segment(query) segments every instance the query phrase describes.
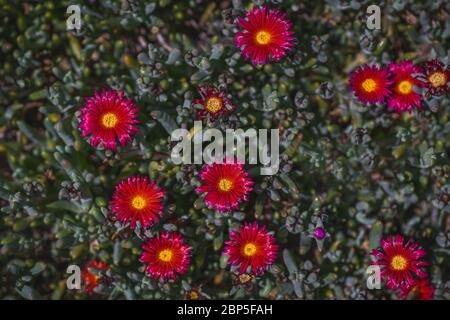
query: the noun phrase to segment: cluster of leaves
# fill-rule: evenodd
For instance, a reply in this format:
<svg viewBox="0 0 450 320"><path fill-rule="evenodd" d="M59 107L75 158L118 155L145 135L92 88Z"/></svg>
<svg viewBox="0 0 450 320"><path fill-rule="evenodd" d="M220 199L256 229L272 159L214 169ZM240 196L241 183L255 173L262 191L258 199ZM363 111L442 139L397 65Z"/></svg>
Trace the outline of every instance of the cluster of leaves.
<svg viewBox="0 0 450 320"><path fill-rule="evenodd" d="M298 41L294 51L279 63L256 67L244 61L233 44L234 20L252 5L261 5L267 1L224 0L88 1L82 4L82 31L66 31L67 8L73 1L1 1L0 129L0 298L87 298L85 291L66 289L67 267L73 264L83 266L95 258L109 264L108 281L95 288L95 297L138 299L183 298L196 288L199 297L222 298L324 299L395 298L395 292L367 289L365 276L370 250L378 246L382 235L399 232L418 241L426 249L432 283L436 288L436 298L449 299L450 183L450 112L448 96L427 100L424 110L398 114L380 108L362 107L354 99L347 88L348 73L360 64L374 62L384 64L409 58L419 63L434 57L447 63L450 30L449 5L446 1L381 0L382 30L366 29L366 1L327 0L316 4L291 0L266 3L287 13ZM247 166L257 186L242 211L224 215L206 208L193 189L198 185L198 165L177 166L170 162L170 133L179 126L191 128L196 114L190 105L197 96L195 85L214 84L229 91L237 108L229 118L209 125L221 128L280 128L281 171L275 176L260 176L258 167ZM135 174L147 175L168 191L163 220L144 235L149 236L162 229L181 231L195 252L190 270L181 280L166 284L154 282L144 274L139 258L143 234L122 227L110 218L108 202L114 185L122 178ZM116 153L94 149L79 135L77 113L85 98L101 87L119 89L138 102L142 125L132 144ZM221 254L230 229L246 220L255 220L273 230L282 250L275 265L262 278L241 279L230 273ZM310 233L319 224L329 233L323 241L314 241Z"/></svg>

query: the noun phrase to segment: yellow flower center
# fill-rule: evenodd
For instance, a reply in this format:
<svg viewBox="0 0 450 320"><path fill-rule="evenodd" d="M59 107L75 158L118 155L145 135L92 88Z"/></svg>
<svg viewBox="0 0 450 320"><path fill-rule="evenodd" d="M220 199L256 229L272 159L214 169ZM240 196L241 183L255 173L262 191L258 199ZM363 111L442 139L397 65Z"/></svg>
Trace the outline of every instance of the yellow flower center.
<svg viewBox="0 0 450 320"><path fill-rule="evenodd" d="M364 80L362 84L362 87L365 91L370 93L371 92L375 91L377 87L377 84L373 79L369 78L365 80Z"/></svg>
<svg viewBox="0 0 450 320"><path fill-rule="evenodd" d="M270 33L266 31L258 31L255 37L257 43L261 45L266 45L270 42L272 37Z"/></svg>
<svg viewBox="0 0 450 320"><path fill-rule="evenodd" d="M223 178L219 180L218 186L219 190L224 191L222 192L227 192L231 190L233 186L233 182L229 179L225 178Z"/></svg>
<svg viewBox="0 0 450 320"><path fill-rule="evenodd" d="M166 263L171 261L173 257L173 253L172 250L168 249L163 249L165 250L160 251L158 256L161 261L166 262Z"/></svg>
<svg viewBox="0 0 450 320"><path fill-rule="evenodd" d="M239 276L239 279L242 284L246 283L252 280L252 278L253 280L252 275L247 274L243 274Z"/></svg>
<svg viewBox="0 0 450 320"><path fill-rule="evenodd" d="M392 269L393 269L396 271L402 271L406 269L407 265L408 264L407 259L400 255L397 255L393 257L390 264Z"/></svg>
<svg viewBox="0 0 450 320"><path fill-rule="evenodd" d="M101 122L104 127L109 128L114 128L117 124L119 119L118 119L117 115L111 112L106 112L101 118Z"/></svg>
<svg viewBox="0 0 450 320"><path fill-rule="evenodd" d="M145 198L139 195L133 198L131 203L133 208L138 209L136 210L140 210L146 207L146 202Z"/></svg>
<svg viewBox="0 0 450 320"><path fill-rule="evenodd" d="M447 81L446 76L443 72L433 72L428 78L428 79L432 86L436 88L442 86L446 85Z"/></svg>
<svg viewBox="0 0 450 320"><path fill-rule="evenodd" d="M222 107L222 101L220 98L214 97L212 97L208 99L205 107L208 112L214 113L218 112Z"/></svg>
<svg viewBox="0 0 450 320"><path fill-rule="evenodd" d="M189 292L189 299L192 300L197 300L199 299L199 295L197 291L193 290Z"/></svg>
<svg viewBox="0 0 450 320"><path fill-rule="evenodd" d="M243 253L247 256L252 256L256 253L257 249L256 245L252 243L248 243L244 246L243 251Z"/></svg>
<svg viewBox="0 0 450 320"><path fill-rule="evenodd" d="M402 80L398 85L398 90L401 94L405 95L409 94L412 90L413 88L413 84L408 80Z"/></svg>

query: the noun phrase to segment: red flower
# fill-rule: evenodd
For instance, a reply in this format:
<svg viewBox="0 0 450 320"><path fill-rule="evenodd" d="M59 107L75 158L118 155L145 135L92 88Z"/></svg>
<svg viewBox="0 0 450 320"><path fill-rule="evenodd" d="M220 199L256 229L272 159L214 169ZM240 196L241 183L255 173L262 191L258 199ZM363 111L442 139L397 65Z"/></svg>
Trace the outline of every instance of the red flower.
<svg viewBox="0 0 450 320"><path fill-rule="evenodd" d="M261 275L267 267L275 262L278 249L278 247L275 243L275 237L267 232L265 226L259 228L256 223L249 224L245 223L243 228L242 226L237 233L235 230L230 233L230 241L225 242L224 254L229 255L230 257L227 263L233 266L239 266L239 273L242 274L248 272L247 269L250 267L251 272L256 275Z"/></svg>
<svg viewBox="0 0 450 320"><path fill-rule="evenodd" d="M434 294L435 288L433 287L429 284L429 280L419 280L414 282L414 284L410 287L405 288L401 288L401 293L400 291L399 297L404 299L407 300L432 300L434 296Z"/></svg>
<svg viewBox="0 0 450 320"><path fill-rule="evenodd" d="M426 253L417 243L413 243L410 239L404 244L404 237L398 234L393 237L390 234L387 239L381 240L382 250L374 249L370 254L378 259L371 264L381 266L381 275L382 279L388 278L386 282L388 288L392 289L405 288L411 287L414 283L416 277L424 279L427 275L423 269L428 263L422 260Z"/></svg>
<svg viewBox="0 0 450 320"><path fill-rule="evenodd" d="M450 66L444 67L443 63L436 59L434 59L425 63L422 67L423 71L423 76L419 78L424 82L425 87L428 89L425 94L427 97L434 96L440 96L447 93L449 89L448 83L450 78Z"/></svg>
<svg viewBox="0 0 450 320"><path fill-rule="evenodd" d="M116 150L118 140L120 145L125 145L129 143L134 135L140 130L133 125L140 122L136 119L138 111L133 101L125 98L123 92L119 93L113 90L103 91L100 93L96 92L94 97L87 98L85 106L80 109L81 111L79 128L82 132L81 137L91 136L88 142L95 148L101 143L105 149Z"/></svg>
<svg viewBox="0 0 450 320"><path fill-rule="evenodd" d="M93 295L93 290L100 284L102 277L100 274L100 272L108 270L109 266L105 262L101 261L91 260L85 267L81 272L81 274L84 280L85 286L85 290L89 295Z"/></svg>
<svg viewBox="0 0 450 320"><path fill-rule="evenodd" d="M115 192L110 203L112 210L111 212L121 223L126 224L130 222L130 227L134 229L138 220L142 228L146 228L151 226L154 222L158 221L159 216L163 214L162 209L162 199L166 193L161 188L157 187L155 182L149 182L146 177L135 176L121 180L119 184L115 186Z"/></svg>
<svg viewBox="0 0 450 320"><path fill-rule="evenodd" d="M392 83L389 78L389 74L385 68L380 68L376 66L363 65L351 73L350 78L350 88L361 103L368 104L383 103L385 98L389 96L391 92L390 93L389 87Z"/></svg>
<svg viewBox="0 0 450 320"><path fill-rule="evenodd" d="M249 59L255 64L267 64L270 60L277 61L286 55L287 51L291 50L294 44L294 33L291 31L292 25L291 21L285 19L285 14L277 10L265 7L261 8L256 8L246 13L246 18L239 18L238 25L243 31L237 32L235 36L235 44L241 51L246 60Z"/></svg>
<svg viewBox="0 0 450 320"><path fill-rule="evenodd" d="M214 87L208 86L199 86L198 90L201 96L201 99L197 99L193 101L192 105L202 105L203 109L200 110L197 114L197 119L204 119L209 116L211 120L215 120L219 116L224 116L232 111L236 108L231 101L227 96L225 92L221 91Z"/></svg>
<svg viewBox="0 0 450 320"><path fill-rule="evenodd" d="M404 61L397 64L393 63L388 66L389 72L392 72L393 82L391 90L395 93L388 98L388 109L393 109L398 112L402 112L407 109L410 113L413 107L420 109L422 108L421 103L422 98L420 94L414 91L414 87L419 87L423 86L423 83L415 77L415 74L419 74L421 70L410 61Z"/></svg>
<svg viewBox="0 0 450 320"><path fill-rule="evenodd" d="M176 279L175 272L181 275L187 272L191 257L191 247L184 243L184 238L179 234L165 232L158 237L151 238L145 242L142 248L143 252L140 258L140 261L147 264L145 270L155 281L159 278L164 282L170 278L174 280Z"/></svg>
<svg viewBox="0 0 450 320"><path fill-rule="evenodd" d="M205 165L200 172L200 181L202 185L196 189L196 192L201 193L205 192L206 194L204 199L208 207L223 212L228 212L232 209L238 209L239 202L244 201L248 201L247 195L251 192L253 184L252 180L248 177L248 173L244 170L243 165L230 160L228 161L225 160L223 164L215 163L212 165Z"/></svg>

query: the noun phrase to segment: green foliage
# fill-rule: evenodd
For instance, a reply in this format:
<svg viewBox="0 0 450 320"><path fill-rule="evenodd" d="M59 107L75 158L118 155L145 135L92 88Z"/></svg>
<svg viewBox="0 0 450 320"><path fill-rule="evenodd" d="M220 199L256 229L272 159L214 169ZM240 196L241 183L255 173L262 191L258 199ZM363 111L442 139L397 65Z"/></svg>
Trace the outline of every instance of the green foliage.
<svg viewBox="0 0 450 320"><path fill-rule="evenodd" d="M371 62L384 64L409 58L419 63L435 57L445 61L449 51L449 4L442 0L382 2L382 31L369 31L365 26L367 1L324 1L314 4L290 0L268 2L288 14L298 41L294 51L279 63L256 67L244 61L233 44L234 20L252 5L249 1L164 0L154 1L84 1L81 32L66 31L67 8L74 1L0 1L1 33L0 108L0 297L31 299L74 299L87 298L138 299L182 298L194 288L205 298L342 299L395 298L394 292L383 290L368 291L364 272L369 264L369 250L378 246L381 237L399 232L418 241L426 250L432 284L437 288L436 298L449 299L450 113L448 96L426 101L424 110L401 114L390 113L385 106L364 107L355 101L347 88L348 73L360 64ZM190 105L198 95L195 86L207 83L226 88L237 108L230 118L209 126L252 128L280 128L281 171L275 176L259 176L256 166L247 166L256 186L247 204L241 206L242 211L224 215L206 208L196 192L199 166L178 166L170 162L170 131L182 125L192 128L196 112ZM77 113L85 98L106 87L123 91L140 107L140 131L131 144L114 152L93 149L79 133ZM249 286L237 286L221 253L230 230L253 219L275 233L280 250L276 264ZM110 219L108 202L118 180L134 174L147 175L168 191L162 220L146 232L133 232ZM164 229L180 231L193 248L193 261L188 273L174 283L160 284L145 276L139 258L143 239ZM73 263L82 267L92 259L104 261L112 268L104 277L112 279L96 288L94 296L66 288L66 268ZM320 243L311 237L312 230L322 222L329 235Z"/></svg>

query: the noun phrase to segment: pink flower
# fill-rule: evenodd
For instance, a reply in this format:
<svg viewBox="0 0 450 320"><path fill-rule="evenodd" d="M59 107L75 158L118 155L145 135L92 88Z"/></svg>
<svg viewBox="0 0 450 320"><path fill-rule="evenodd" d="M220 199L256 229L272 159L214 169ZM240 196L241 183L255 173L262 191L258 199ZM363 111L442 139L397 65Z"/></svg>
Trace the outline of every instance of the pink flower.
<svg viewBox="0 0 450 320"><path fill-rule="evenodd" d="M392 75L393 83L390 89L394 93L388 99L388 109L392 109L398 112L402 112L407 109L410 113L414 107L420 109L422 108L421 104L422 98L421 94L418 93L413 89L424 86L422 82L416 78L416 74L419 74L421 71L420 67L415 66L411 61L405 61L398 63L393 63L388 66L389 71Z"/></svg>
<svg viewBox="0 0 450 320"><path fill-rule="evenodd" d="M381 244L382 250L374 249L370 254L378 259L371 264L381 266L381 275L382 279L387 279L386 282L387 287L391 289L408 288L413 285L417 277L421 279L426 278L427 275L423 268L429 264L421 259L426 255L426 254L424 249L420 248L418 244L408 240L405 244L403 235L396 234L393 238L390 234L387 239L382 239Z"/></svg>
<svg viewBox="0 0 450 320"><path fill-rule="evenodd" d="M235 38L235 44L240 50L245 59L250 59L253 64L267 64L270 60L277 61L286 55L287 51L291 50L294 44L294 39L292 30L292 23L285 19L286 14L274 9L270 9L263 7L247 11L246 18L239 18L238 25L243 30L236 33Z"/></svg>
<svg viewBox="0 0 450 320"><path fill-rule="evenodd" d="M242 226L237 233L235 230L230 233L230 241L225 242L224 254L229 255L230 257L227 263L234 266L239 266L239 273L242 274L246 273L249 266L253 275L261 275L267 268L269 266L275 262L278 250L278 247L275 243L275 239L273 235L268 233L264 225L260 229L256 223L249 224L245 223L243 228Z"/></svg>
<svg viewBox="0 0 450 320"><path fill-rule="evenodd" d="M448 85L450 78L450 66L445 67L441 61L434 59L435 60L428 61L422 65L423 74L420 78L423 82L425 87L427 88L426 95L427 97L434 96L440 96L446 94L450 89Z"/></svg>
<svg viewBox="0 0 450 320"><path fill-rule="evenodd" d="M233 161L229 160L222 163L224 164L215 163L211 165L205 165L200 172L201 187L196 188L196 192L201 193L206 193L204 200L209 208L215 209L224 212L232 211L230 209L238 209L239 202L248 200L247 196L251 192L253 184L252 180L248 177L248 173L244 169L242 164L238 164Z"/></svg>
<svg viewBox="0 0 450 320"><path fill-rule="evenodd" d="M143 253L141 254L140 261L147 264L145 270L154 280L160 279L164 282L170 279L176 280L175 273L182 275L188 271L191 259L191 252L192 248L188 245L184 243L184 238L179 234L175 232L171 233L165 232L158 237L151 238L144 243L143 247Z"/></svg>
<svg viewBox="0 0 450 320"><path fill-rule="evenodd" d="M158 221L159 216L163 214L162 209L162 200L166 192L156 186L156 183L148 181L146 177L134 176L123 180L117 185L110 204L112 209L111 214L117 217L117 220L125 224L130 223L130 228L134 229L138 220L140 223L141 227L146 228L151 226L154 222Z"/></svg>
<svg viewBox="0 0 450 320"><path fill-rule="evenodd" d="M224 116L231 112L236 108L231 101L227 96L225 92L221 91L214 87L208 86L199 86L198 90L202 98L194 100L192 104L194 105L198 104L204 107L197 114L197 119L204 119L208 117L212 120L214 120L220 116Z"/></svg>
<svg viewBox="0 0 450 320"><path fill-rule="evenodd" d="M94 97L87 98L85 106L80 109L81 111L79 128L82 132L81 137L90 136L89 143L96 148L99 144L103 145L104 149L116 150L117 146L117 140L123 146L131 142L132 138L139 130L134 125L140 122L136 119L138 111L133 101L125 98L123 92L119 93L113 90L103 91L100 93L96 92Z"/></svg>
<svg viewBox="0 0 450 320"><path fill-rule="evenodd" d="M374 66L363 65L361 66L350 74L350 87L353 92L359 101L364 104L368 104L383 103L386 98L391 94L389 87L392 82L389 78L389 74L385 68L381 68Z"/></svg>

